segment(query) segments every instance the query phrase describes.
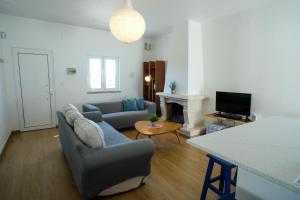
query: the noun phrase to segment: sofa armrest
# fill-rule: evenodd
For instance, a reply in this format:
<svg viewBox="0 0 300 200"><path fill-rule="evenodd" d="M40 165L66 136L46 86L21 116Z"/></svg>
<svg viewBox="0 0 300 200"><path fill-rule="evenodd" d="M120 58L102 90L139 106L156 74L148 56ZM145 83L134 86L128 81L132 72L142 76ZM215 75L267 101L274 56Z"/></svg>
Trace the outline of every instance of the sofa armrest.
<svg viewBox="0 0 300 200"><path fill-rule="evenodd" d="M83 107L83 112L88 112L97 111L101 111L100 108L97 107L97 106L87 103L88 104L83 104L82 109Z"/></svg>
<svg viewBox="0 0 300 200"><path fill-rule="evenodd" d="M156 104L153 102L148 101L144 101L145 107L145 109L147 109L150 115L151 114L156 114Z"/></svg>
<svg viewBox="0 0 300 200"><path fill-rule="evenodd" d="M125 165L131 161L133 161L137 158L143 158L147 159L151 158L155 151L153 142L149 139L143 139L141 140L137 140L130 142L126 143L122 143L105 147L99 151L100 150L90 148L90 150L85 156L87 162L85 163L86 165L86 169L93 169L96 167L103 167L118 163L118 165L122 164L123 161Z"/></svg>
<svg viewBox="0 0 300 200"><path fill-rule="evenodd" d="M103 121L102 114L100 111L93 111L89 112L83 112L82 115L86 118L93 121L93 122L98 123Z"/></svg>
<svg viewBox="0 0 300 200"><path fill-rule="evenodd" d="M150 174L151 163L151 159L153 155L155 150L154 145L152 141L148 139L144 139L131 142L114 145L106 147L100 150L92 149L85 150L82 156L83 158L82 168L81 187L82 192L86 198L91 198L97 194L101 191L114 185L124 181L131 178L141 176L146 176Z"/></svg>

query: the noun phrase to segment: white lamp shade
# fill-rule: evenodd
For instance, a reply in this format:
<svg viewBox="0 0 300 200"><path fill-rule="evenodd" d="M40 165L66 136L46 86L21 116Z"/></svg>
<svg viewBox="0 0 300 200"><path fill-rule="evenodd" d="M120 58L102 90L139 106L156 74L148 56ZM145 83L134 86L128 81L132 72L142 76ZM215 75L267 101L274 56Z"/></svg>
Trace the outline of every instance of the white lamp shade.
<svg viewBox="0 0 300 200"><path fill-rule="evenodd" d="M151 75L149 75L145 77L145 81L148 82L152 81L151 80Z"/></svg>
<svg viewBox="0 0 300 200"><path fill-rule="evenodd" d="M130 0L127 0L124 8L121 9L117 11L111 16L109 25L112 33L117 39L125 43L130 43L139 40L143 35L145 31L146 26L145 25L145 21L142 15L132 8Z"/></svg>

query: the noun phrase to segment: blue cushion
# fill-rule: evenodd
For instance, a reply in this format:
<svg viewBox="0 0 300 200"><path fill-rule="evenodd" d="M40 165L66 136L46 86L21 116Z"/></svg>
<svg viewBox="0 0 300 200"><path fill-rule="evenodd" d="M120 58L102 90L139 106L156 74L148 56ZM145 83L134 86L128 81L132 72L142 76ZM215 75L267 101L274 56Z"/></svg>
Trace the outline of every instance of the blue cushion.
<svg viewBox="0 0 300 200"><path fill-rule="evenodd" d="M105 143L107 146L130 142L131 140L126 137L111 126L111 125L104 121L97 123L101 128L103 132L104 136Z"/></svg>
<svg viewBox="0 0 300 200"><path fill-rule="evenodd" d="M125 100L122 100L123 107L123 111L136 111L138 110L136 100L134 99L129 99Z"/></svg>
<svg viewBox="0 0 300 200"><path fill-rule="evenodd" d="M144 98L136 98L136 100L135 98L138 110L144 110L145 109L144 104Z"/></svg>

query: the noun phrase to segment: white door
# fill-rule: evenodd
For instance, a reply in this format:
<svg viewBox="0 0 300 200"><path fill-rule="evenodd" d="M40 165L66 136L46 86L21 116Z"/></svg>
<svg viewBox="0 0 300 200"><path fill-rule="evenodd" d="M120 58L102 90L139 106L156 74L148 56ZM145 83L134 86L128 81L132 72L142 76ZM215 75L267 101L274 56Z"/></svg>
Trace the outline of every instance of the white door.
<svg viewBox="0 0 300 200"><path fill-rule="evenodd" d="M23 49L14 49L15 55L17 78L18 99L18 103L20 126L21 131L35 130L54 127L56 124L55 118L54 97L54 80L53 73L52 56L51 52L43 50Z"/></svg>

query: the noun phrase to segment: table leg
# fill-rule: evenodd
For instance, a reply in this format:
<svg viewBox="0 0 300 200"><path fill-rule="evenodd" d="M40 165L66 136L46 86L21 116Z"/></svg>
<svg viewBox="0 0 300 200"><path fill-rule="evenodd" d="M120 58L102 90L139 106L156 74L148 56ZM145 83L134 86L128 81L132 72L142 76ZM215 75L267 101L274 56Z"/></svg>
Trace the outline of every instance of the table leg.
<svg viewBox="0 0 300 200"><path fill-rule="evenodd" d="M136 139L138 139L139 133L140 132L137 132Z"/></svg>
<svg viewBox="0 0 300 200"><path fill-rule="evenodd" d="M176 129L175 133L177 137L179 144L181 144L178 132Z"/></svg>

